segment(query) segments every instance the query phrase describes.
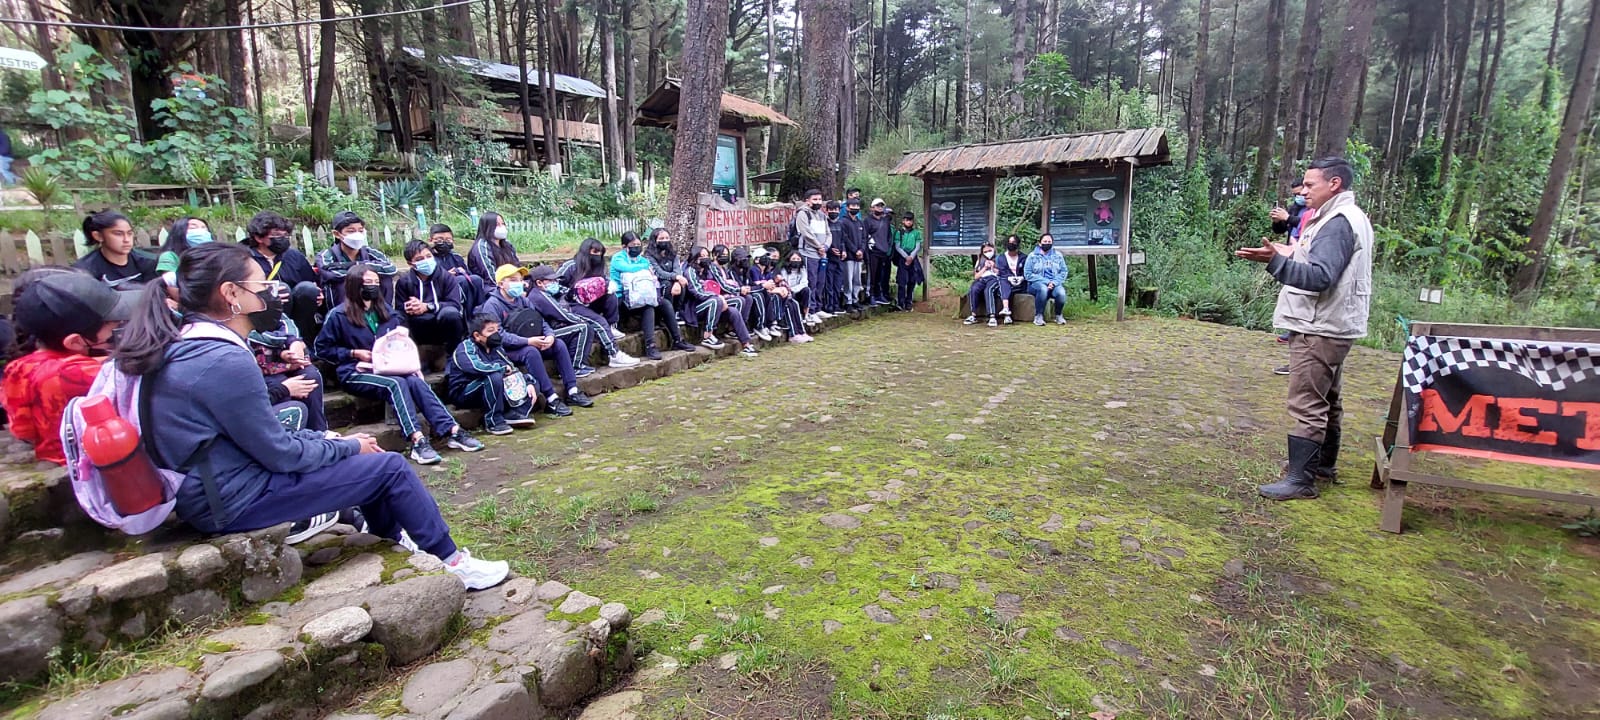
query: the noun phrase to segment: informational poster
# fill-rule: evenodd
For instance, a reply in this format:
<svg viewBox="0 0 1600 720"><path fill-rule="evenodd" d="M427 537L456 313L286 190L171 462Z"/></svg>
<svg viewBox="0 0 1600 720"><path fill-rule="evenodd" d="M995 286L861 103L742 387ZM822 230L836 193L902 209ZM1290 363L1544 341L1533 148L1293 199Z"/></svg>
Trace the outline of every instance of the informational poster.
<svg viewBox="0 0 1600 720"><path fill-rule="evenodd" d="M1055 175L1050 178L1049 193L1048 227L1057 248L1080 247L1103 247L1109 250L1117 248L1121 242L1120 233L1126 201L1122 196L1124 181L1119 174L1109 172L1095 175Z"/></svg>
<svg viewBox="0 0 1600 720"><path fill-rule="evenodd" d="M738 149L739 145L738 138L728 135L719 135L718 137L712 184L713 191L727 199L740 193L739 178L740 161Z"/></svg>
<svg viewBox="0 0 1600 720"><path fill-rule="evenodd" d="M786 242L789 225L793 223L796 207L792 204L751 205L744 201L730 203L718 194L702 193L699 199L696 244L709 248L719 244L730 247L759 245Z"/></svg>
<svg viewBox="0 0 1600 720"><path fill-rule="evenodd" d="M930 249L947 248L976 248L992 240L990 226L990 200L991 188L989 184L936 185L931 188L929 215L923 224L927 228Z"/></svg>

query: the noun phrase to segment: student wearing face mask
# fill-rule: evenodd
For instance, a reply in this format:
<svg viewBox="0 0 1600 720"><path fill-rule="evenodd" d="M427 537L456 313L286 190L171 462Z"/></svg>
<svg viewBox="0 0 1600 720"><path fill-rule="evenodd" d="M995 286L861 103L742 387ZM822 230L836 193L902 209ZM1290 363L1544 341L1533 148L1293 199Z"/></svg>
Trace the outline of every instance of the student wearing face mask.
<svg viewBox="0 0 1600 720"><path fill-rule="evenodd" d="M180 323L168 306L164 287L147 287L115 353L118 371L141 378L141 391L150 408L145 441L155 464L187 475L176 493L176 514L186 523L206 533L246 532L304 519L308 516L358 506L374 534L396 542L407 541L442 560L468 589L483 589L502 582L509 574L507 563L479 560L456 546L432 496L402 456L383 451L372 436L331 437L319 431L289 431L276 421L258 370L243 338L251 332L269 330L283 323L276 289L245 250L232 244L213 244L189 251L178 271Z"/></svg>
<svg viewBox="0 0 1600 720"><path fill-rule="evenodd" d="M794 222L799 241L797 249L804 260L808 276L816 287L809 298L810 304L805 307L809 317L822 310L821 299L818 295L823 279L823 263L831 243L830 223L824 208L823 196L820 190L810 189L803 195L804 207L796 213Z"/></svg>
<svg viewBox="0 0 1600 720"><path fill-rule="evenodd" d="M396 284L396 306L401 311L415 341L419 344L433 344L453 348L460 344L467 334L464 306L460 284L456 277L441 269L428 243L421 240L413 240L407 244L404 254L411 269L402 275Z"/></svg>
<svg viewBox="0 0 1600 720"><path fill-rule="evenodd" d="M294 227L286 218L274 212L262 211L251 218L246 227L246 238L242 242L267 279L281 282L290 288L290 298L285 309L290 319L306 337L314 337L320 327L324 298L318 282L319 278L311 263L301 251L293 246L292 234Z"/></svg>
<svg viewBox="0 0 1600 720"><path fill-rule="evenodd" d="M453 231L447 224L434 224L429 229L428 244L439 271L447 274L457 280L462 292L462 306L465 314L471 314L483 301L487 296L483 281L468 270L466 258L455 252L455 239Z"/></svg>
<svg viewBox="0 0 1600 720"><path fill-rule="evenodd" d="M1052 236L1045 232L1027 258L1024 277L1035 300L1034 325L1044 326L1048 300L1054 303L1057 324L1065 325L1066 321L1062 313L1067 299L1064 284L1068 277L1068 269L1064 255L1054 249Z"/></svg>
<svg viewBox="0 0 1600 720"><path fill-rule="evenodd" d="M742 347L740 353L749 358L759 354L751 340L751 336L741 314L730 305L727 291L716 278L715 263L709 251L702 246L691 250L691 259L685 271L689 282L687 292L695 306L696 314L702 322L703 345L714 350L720 348L725 344L717 336L715 331L719 322L726 319L733 328L736 336Z"/></svg>
<svg viewBox="0 0 1600 720"><path fill-rule="evenodd" d="M620 307L618 289L611 284L605 246L599 239L590 237L583 240L573 258L561 264L556 270L560 292L556 297L570 305L570 310L595 322L604 328L612 341L622 339L624 335L617 326L620 321Z"/></svg>
<svg viewBox="0 0 1600 720"><path fill-rule="evenodd" d="M692 351L695 347L685 342L682 336L674 303L667 293L667 284L661 278L654 261L646 254L643 240L630 231L622 234L621 241L625 250L613 256L609 268L609 280L619 288L622 305L639 314L643 345L643 360L661 360L655 331L658 318L664 325L673 350ZM645 283L645 292L653 285L656 297L655 303L634 308L627 291L637 283Z"/></svg>
<svg viewBox="0 0 1600 720"><path fill-rule="evenodd" d="M747 291L743 283L736 277L732 269L732 252L727 246L719 244L712 247L711 256L710 277L716 281L722 289L724 298L730 306L730 311L739 315L744 319L747 328L754 327L750 323L753 316L754 300Z"/></svg>
<svg viewBox="0 0 1600 720"><path fill-rule="evenodd" d="M480 408L484 410L483 425L484 431L497 436L510 434L514 427L534 426L535 421L530 415L533 404L526 377L504 352L504 341L499 324L491 314L481 313L473 316L469 326L470 334L454 351L446 368L448 393L453 404L460 408Z"/></svg>
<svg viewBox="0 0 1600 720"><path fill-rule="evenodd" d="M894 223L893 213L881 198L875 198L872 202L869 215L865 218L863 224L866 234L867 266L869 303L874 306L892 305L889 298L891 270L894 264L892 259Z"/></svg>
<svg viewBox="0 0 1600 720"><path fill-rule="evenodd" d="M748 328L752 328L752 334L770 342L774 337L768 328L772 324L770 310L770 296L757 281L758 268L752 259L752 254L749 248L741 246L732 250L730 263L726 270L731 282L738 288L740 298L743 302L743 314ZM765 255L765 249L758 247L758 251Z"/></svg>
<svg viewBox="0 0 1600 720"><path fill-rule="evenodd" d="M14 314L15 325L34 350L7 362L0 386L0 401L7 411L12 436L33 445L37 461L66 464L59 433L64 410L69 400L86 395L112 348L116 331L130 316L138 294L117 291L83 272L64 268L43 268L29 271L18 278Z"/></svg>
<svg viewBox="0 0 1600 720"><path fill-rule="evenodd" d="M402 376L379 375L372 372L372 351L377 339L403 325L402 317L391 310L382 298L379 274L365 265L357 264L349 268L343 289L345 298L328 316L314 344L316 357L336 366L341 385L352 395L388 402L411 445L410 458L421 465L437 464L441 460L419 424L425 418L436 437L445 439L449 447L466 452L477 452L484 446L458 425L424 378L417 374Z"/></svg>
<svg viewBox="0 0 1600 720"><path fill-rule="evenodd" d="M844 235L846 242L843 249L844 263L842 311L854 313L861 310L862 272L866 254L867 242L866 228L862 213L861 202L858 191L854 197L847 196L845 213L841 217L841 224L846 230Z"/></svg>
<svg viewBox="0 0 1600 720"><path fill-rule="evenodd" d="M505 219L499 213L487 212L480 217L475 238L467 256L467 266L470 273L482 279L487 296L494 293L496 270L502 265L522 266L515 249L509 240L509 227Z"/></svg>
<svg viewBox="0 0 1600 720"><path fill-rule="evenodd" d="M782 285L776 252L758 246L751 254L753 259L748 276L748 281L763 308L762 316L766 323L758 335L768 341L784 335L783 320L787 311L785 305L793 305L798 318L803 316L787 288Z"/></svg>
<svg viewBox="0 0 1600 720"><path fill-rule="evenodd" d="M527 291L528 269L503 264L496 272L497 289L478 311L490 315L500 324L504 354L535 380L537 388L546 401L546 413L555 416L568 416L572 414L569 404L581 407L592 407L593 401L579 389L570 351L566 344L554 334L542 315L529 302ZM565 399L557 392L545 366L545 360L554 361L566 390Z"/></svg>
<svg viewBox="0 0 1600 720"><path fill-rule="evenodd" d="M213 236L208 226L204 221L197 218L186 217L175 220L168 230L167 237L157 256L156 272L159 274L176 271L178 264L179 256L193 246L201 245L213 242Z"/></svg>
<svg viewBox="0 0 1600 720"><path fill-rule="evenodd" d="M605 325L569 311L569 307L559 299L563 291L556 272L548 265L540 265L529 270L529 281L532 287L526 299L529 305L541 315L553 336L564 342L570 351L576 377L586 377L596 371L587 364L591 349L596 342L600 342L610 367L621 368L636 366L639 361L617 348Z"/></svg>
<svg viewBox="0 0 1600 720"><path fill-rule="evenodd" d="M894 231L894 264L896 268L897 302L896 307L902 311L911 311L915 288L923 282L923 274L920 259L922 236L916 227L914 214L908 211L902 214L900 227Z"/></svg>
<svg viewBox="0 0 1600 720"><path fill-rule="evenodd" d="M343 299L345 282L352 267L358 264L365 265L379 277L382 297L386 303L393 303L394 283L399 271L385 254L369 245L367 232L362 218L352 211L343 211L334 216L332 224L335 241L333 245L317 256L316 267L324 295L324 307L333 307Z"/></svg>
<svg viewBox="0 0 1600 720"><path fill-rule="evenodd" d="M669 233L665 228L654 228L647 233L644 256L648 259L660 283L660 294L674 305L679 326L697 323L688 291L688 282L685 262L678 257Z"/></svg>
<svg viewBox="0 0 1600 720"><path fill-rule="evenodd" d="M983 243L973 273L973 280L969 292L969 316L964 320L964 324L969 325L975 324L981 306L988 312L988 327L998 326L998 311L1002 300L1000 290L999 273L994 244L990 243Z"/></svg>
<svg viewBox="0 0 1600 720"><path fill-rule="evenodd" d="M853 230L841 216L841 207L839 201L829 201L825 208L829 219L830 239L822 281L822 311L820 315L823 319L841 314L844 300L846 248L853 242L847 235Z"/></svg>
<svg viewBox="0 0 1600 720"><path fill-rule="evenodd" d="M1005 239L1004 252L997 257L997 288L1001 301L1000 315L1004 324L1013 324L1013 316L1010 306L1012 297L1019 293L1029 293L1025 277L1026 256L1021 253L1019 236L1012 234Z"/></svg>
<svg viewBox="0 0 1600 720"><path fill-rule="evenodd" d="M816 323L807 319L802 310L806 305L810 291L809 284L803 258L798 252L791 252L781 268L776 281L780 289L780 300L777 307L785 327L790 336L789 341L795 343L805 343L813 340L806 326Z"/></svg>

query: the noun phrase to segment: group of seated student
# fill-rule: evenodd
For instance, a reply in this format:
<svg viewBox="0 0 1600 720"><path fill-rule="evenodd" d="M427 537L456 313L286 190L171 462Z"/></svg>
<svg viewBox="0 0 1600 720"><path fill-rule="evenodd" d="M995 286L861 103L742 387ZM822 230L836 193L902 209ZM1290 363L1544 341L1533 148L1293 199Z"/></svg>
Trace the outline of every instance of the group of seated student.
<svg viewBox="0 0 1600 720"><path fill-rule="evenodd" d="M1057 324L1067 324L1063 312L1066 301L1064 285L1067 278L1066 258L1055 250L1051 234L1042 235L1034 249L1025 256L1020 251L1020 241L1017 235L1007 236L1004 252L997 255L995 245L986 242L981 246L973 271L973 281L968 293L969 315L962 321L968 325L976 324L980 314L987 314L989 327L1012 323L1011 300L1017 294L1031 295L1035 301L1034 325L1044 326L1047 304L1053 308Z"/></svg>

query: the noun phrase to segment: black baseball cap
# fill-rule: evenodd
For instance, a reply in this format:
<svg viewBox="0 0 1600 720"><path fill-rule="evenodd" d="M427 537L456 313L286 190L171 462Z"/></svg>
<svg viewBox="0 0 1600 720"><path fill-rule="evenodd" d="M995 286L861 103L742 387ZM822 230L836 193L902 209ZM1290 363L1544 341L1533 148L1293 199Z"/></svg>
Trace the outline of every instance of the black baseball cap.
<svg viewBox="0 0 1600 720"><path fill-rule="evenodd" d="M76 272L65 272L46 275L29 284L17 300L14 315L16 323L23 331L33 335L63 337L73 334L94 336L106 322L123 322L131 318L139 293L135 291L118 292L96 278Z"/></svg>
<svg viewBox="0 0 1600 720"><path fill-rule="evenodd" d="M529 273L530 281L534 282L555 279L557 275L554 269L549 264L543 264L532 267Z"/></svg>

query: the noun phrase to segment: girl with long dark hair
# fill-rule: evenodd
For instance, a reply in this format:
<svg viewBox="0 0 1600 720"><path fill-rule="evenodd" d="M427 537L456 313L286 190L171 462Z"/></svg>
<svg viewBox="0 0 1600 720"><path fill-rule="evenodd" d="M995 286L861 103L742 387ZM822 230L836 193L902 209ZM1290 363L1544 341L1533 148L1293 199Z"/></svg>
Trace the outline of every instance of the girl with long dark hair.
<svg viewBox="0 0 1600 720"><path fill-rule="evenodd" d="M410 542L438 558L471 589L490 588L509 574L507 563L478 560L455 544L433 498L401 455L384 452L370 435L336 437L319 431L288 431L276 420L255 360L244 341L249 332L279 327L283 323L278 281L269 281L244 247L214 243L185 252L176 271L181 322L169 307L164 283L151 283L143 292L132 320L125 326L114 355L118 371L142 377L141 391L149 406L148 446L157 465L187 475L176 496L178 517L205 533L244 532L300 520L312 514L359 506L373 533L398 542Z"/></svg>
<svg viewBox="0 0 1600 720"><path fill-rule="evenodd" d="M643 282L646 292L654 280L657 289L655 303L643 305L635 309L640 315L644 359L659 360L661 355L657 345L655 329L658 316L663 322L673 350L692 351L694 347L683 340L678 322L676 310L654 262L647 255L643 240L630 230L620 237L624 249L612 258L609 271L610 281L618 285L623 302L631 307L633 303L628 300L628 286L634 282Z"/></svg>
<svg viewBox="0 0 1600 720"><path fill-rule="evenodd" d="M617 289L610 286L609 267L604 244L598 239L591 237L583 240L573 258L563 263L556 271L563 290L563 297L569 301L572 311L599 323L610 334L612 339L620 339L624 336L617 327L620 320L620 305ZM596 286L604 284L606 289L596 295L580 293L578 286L584 280Z"/></svg>
<svg viewBox="0 0 1600 720"><path fill-rule="evenodd" d="M509 240L509 227L506 221L499 213L487 212L480 217L474 242L468 253L467 268L470 273L484 280L486 287L492 287L496 284L494 277L496 269L502 265L522 266L514 247Z"/></svg>
<svg viewBox="0 0 1600 720"><path fill-rule="evenodd" d="M133 228L128 218L120 213L108 210L90 215L83 221L81 229L91 251L73 265L117 289L148 282L158 275L155 258L137 250Z"/></svg>

